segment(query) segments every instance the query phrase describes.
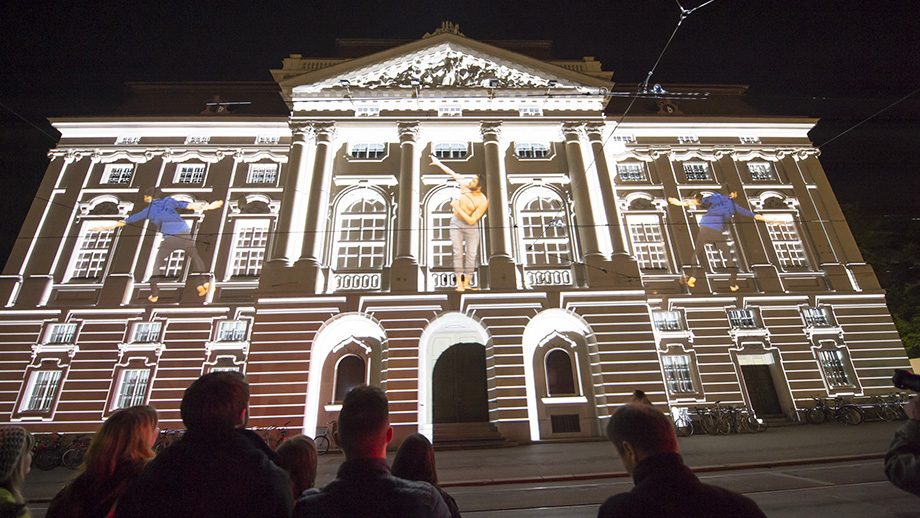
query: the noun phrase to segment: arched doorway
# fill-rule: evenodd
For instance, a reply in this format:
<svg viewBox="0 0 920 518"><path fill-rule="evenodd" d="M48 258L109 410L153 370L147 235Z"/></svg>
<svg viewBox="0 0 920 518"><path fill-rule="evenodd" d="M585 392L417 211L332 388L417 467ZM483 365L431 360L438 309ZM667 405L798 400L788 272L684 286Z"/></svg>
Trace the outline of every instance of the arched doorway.
<svg viewBox="0 0 920 518"><path fill-rule="evenodd" d="M477 343L460 343L451 346L441 354L436 363L432 375L432 418L434 423L468 423L489 421L487 380L485 347Z"/></svg>

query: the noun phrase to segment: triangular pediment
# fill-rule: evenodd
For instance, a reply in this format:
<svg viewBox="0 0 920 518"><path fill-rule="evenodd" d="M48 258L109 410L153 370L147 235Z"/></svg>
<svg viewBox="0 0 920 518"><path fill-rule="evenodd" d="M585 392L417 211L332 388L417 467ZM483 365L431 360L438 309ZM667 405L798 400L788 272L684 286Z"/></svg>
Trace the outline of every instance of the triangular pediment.
<svg viewBox="0 0 920 518"><path fill-rule="evenodd" d="M289 99L324 96L347 85L351 88L368 91L394 89L429 88L474 89L496 88L509 89L545 89L549 87L585 91L611 87L612 83L523 55L453 34L441 34L364 57L340 63L319 70L290 77L279 82Z"/></svg>

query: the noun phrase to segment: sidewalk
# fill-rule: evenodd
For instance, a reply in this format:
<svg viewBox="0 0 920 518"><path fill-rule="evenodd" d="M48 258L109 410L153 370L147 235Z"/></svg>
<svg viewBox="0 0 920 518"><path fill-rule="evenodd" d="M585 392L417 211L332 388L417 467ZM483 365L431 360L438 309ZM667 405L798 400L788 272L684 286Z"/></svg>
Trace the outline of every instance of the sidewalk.
<svg viewBox="0 0 920 518"><path fill-rule="evenodd" d="M722 470L791 463L819 462L823 459L882 457L894 433L903 423L870 422L852 428L834 422L816 426L806 425L777 428L758 434L736 434L724 436L696 435L678 440L686 463L696 470ZM439 478L445 487L504 483L534 483L552 480L626 477L625 473L612 445L604 439L590 442L537 443L514 448L437 452L436 457ZM76 473L63 467L50 471L33 470L26 478L25 497L33 502L47 501ZM344 459L340 453L330 453L319 458L317 485L322 486L333 479L339 465Z"/></svg>

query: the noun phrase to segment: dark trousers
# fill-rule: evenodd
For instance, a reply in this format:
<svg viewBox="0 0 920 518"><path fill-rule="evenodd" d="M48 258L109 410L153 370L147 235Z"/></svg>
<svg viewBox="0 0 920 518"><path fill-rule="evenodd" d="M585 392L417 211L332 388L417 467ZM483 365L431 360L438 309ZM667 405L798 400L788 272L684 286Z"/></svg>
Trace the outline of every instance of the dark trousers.
<svg viewBox="0 0 920 518"><path fill-rule="evenodd" d="M159 282L164 278L158 275L159 269L167 266L166 262L173 251L179 250L183 250L187 259L191 262L191 268L189 272L189 278L195 272L202 274L207 273L205 266L198 253L196 242L191 236L190 231L177 234L165 236L162 240L154 262L154 274L150 277L151 296L158 296L159 292Z"/></svg>
<svg viewBox="0 0 920 518"><path fill-rule="evenodd" d="M696 246L691 257L691 264L695 263L699 263L699 270L697 275L692 275L695 277L701 277L704 271L703 268L704 264L708 263L708 259L705 248L707 244L713 244L714 247L721 252L726 261L726 267L732 270L730 281L732 285L736 284L739 269L732 250L724 233L718 230L705 226L700 226L696 242ZM714 271L713 265L709 264L710 270Z"/></svg>

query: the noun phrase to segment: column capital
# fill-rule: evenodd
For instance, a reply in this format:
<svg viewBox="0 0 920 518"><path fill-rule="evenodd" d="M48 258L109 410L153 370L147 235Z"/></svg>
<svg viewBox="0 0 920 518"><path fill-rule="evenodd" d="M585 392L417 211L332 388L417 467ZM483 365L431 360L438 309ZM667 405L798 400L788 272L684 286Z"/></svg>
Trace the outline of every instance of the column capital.
<svg viewBox="0 0 920 518"><path fill-rule="evenodd" d="M313 137L315 133L312 122L292 122L288 124L295 139L299 137L305 140Z"/></svg>
<svg viewBox="0 0 920 518"><path fill-rule="evenodd" d="M501 136L501 129L502 123L499 121L484 121L480 123L480 132L484 141L489 141L496 142L500 140Z"/></svg>
<svg viewBox="0 0 920 518"><path fill-rule="evenodd" d="M561 124L562 133L567 142L580 140L585 134L585 122L578 122L568 121Z"/></svg>
<svg viewBox="0 0 920 518"><path fill-rule="evenodd" d="M589 138L594 134L598 135L598 137L601 137L606 126L605 122L595 121L584 123L584 129L587 134Z"/></svg>
<svg viewBox="0 0 920 518"><path fill-rule="evenodd" d="M400 142L415 142L418 137L420 127L418 121L404 121L396 123L399 136Z"/></svg>
<svg viewBox="0 0 920 518"><path fill-rule="evenodd" d="M334 140L336 136L336 126L334 122L314 122L312 125L317 140L322 140L328 142L330 142Z"/></svg>

